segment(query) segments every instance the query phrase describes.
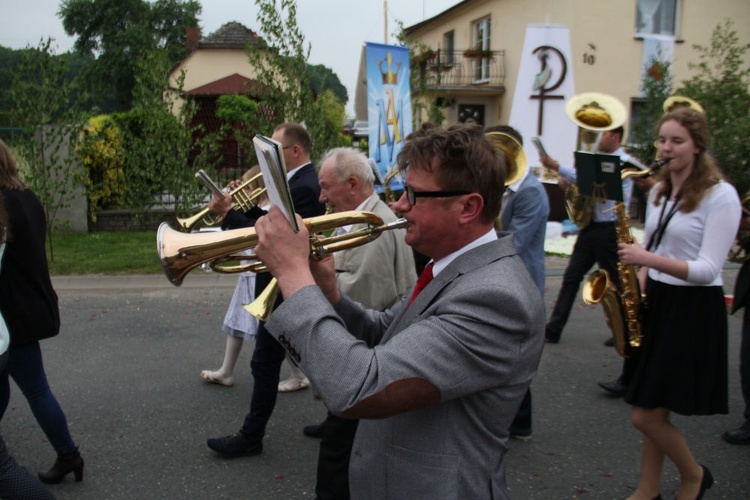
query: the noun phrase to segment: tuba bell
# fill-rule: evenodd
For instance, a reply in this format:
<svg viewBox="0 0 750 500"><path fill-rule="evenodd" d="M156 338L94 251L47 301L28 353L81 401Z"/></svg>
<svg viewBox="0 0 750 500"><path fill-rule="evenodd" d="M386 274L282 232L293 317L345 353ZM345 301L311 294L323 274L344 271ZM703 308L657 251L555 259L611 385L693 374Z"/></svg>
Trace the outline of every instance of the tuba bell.
<svg viewBox="0 0 750 500"><path fill-rule="evenodd" d="M497 148L503 152L505 156L507 171L504 186L508 186L513 184L523 177L527 168L527 161L523 147L520 142L508 133L496 131L491 131L484 134L493 147Z"/></svg>
<svg viewBox="0 0 750 500"><path fill-rule="evenodd" d="M492 146L503 152L505 156L507 170L504 185L506 187L515 183L523 177L528 167L525 153L523 147L519 141L511 135L505 132L497 131L485 132L485 136ZM497 231L502 230L502 221L499 215L495 222L495 227Z"/></svg>
<svg viewBox="0 0 750 500"><path fill-rule="evenodd" d="M663 109L664 113L667 113L681 107L687 107L695 110L703 114L705 114L703 107L696 101L688 97L676 95L668 97L663 104Z"/></svg>
<svg viewBox="0 0 750 500"><path fill-rule="evenodd" d="M601 93L582 93L571 97L566 103L565 108L566 116L579 127L578 150L593 152L598 150L602 132L615 129L623 125L627 118L627 113L623 104L613 96ZM579 227L585 227L590 222L594 206L594 200L590 197L583 197L577 184L572 184L565 190L565 206L570 220Z"/></svg>

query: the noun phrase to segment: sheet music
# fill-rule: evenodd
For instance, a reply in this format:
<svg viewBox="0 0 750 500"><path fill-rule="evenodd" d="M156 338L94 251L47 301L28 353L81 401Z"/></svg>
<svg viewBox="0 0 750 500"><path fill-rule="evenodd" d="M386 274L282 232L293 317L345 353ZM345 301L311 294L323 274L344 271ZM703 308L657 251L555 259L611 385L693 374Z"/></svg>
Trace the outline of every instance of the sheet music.
<svg viewBox="0 0 750 500"><path fill-rule="evenodd" d="M286 217L294 230L299 231L296 219L291 193L286 174L286 169L282 153L282 145L273 139L260 135L256 135L253 140L259 164L262 174L270 204L278 207Z"/></svg>

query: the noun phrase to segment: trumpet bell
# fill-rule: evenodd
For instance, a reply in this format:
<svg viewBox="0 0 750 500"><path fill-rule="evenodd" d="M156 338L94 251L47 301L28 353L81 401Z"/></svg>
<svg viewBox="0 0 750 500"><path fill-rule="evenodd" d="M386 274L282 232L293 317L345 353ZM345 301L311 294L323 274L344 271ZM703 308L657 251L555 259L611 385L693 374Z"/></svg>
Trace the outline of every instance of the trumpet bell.
<svg viewBox="0 0 750 500"><path fill-rule="evenodd" d="M489 132L484 134L492 146L501 150L505 155L507 168L505 184L503 185L508 186L513 184L522 178L528 166L526 157L522 145L512 136L504 132Z"/></svg>
<svg viewBox="0 0 750 500"><path fill-rule="evenodd" d="M705 114L703 107L696 101L688 97L675 95L676 96L671 96L666 99L663 104L663 111L667 113L679 108L683 107L687 107L695 110L703 114Z"/></svg>
<svg viewBox="0 0 750 500"><path fill-rule="evenodd" d="M623 125L627 118L627 112L624 105L619 100L612 96L606 94L593 92L578 94L572 97L566 102L565 109L566 115L581 128L592 131L599 132L611 130Z"/></svg>

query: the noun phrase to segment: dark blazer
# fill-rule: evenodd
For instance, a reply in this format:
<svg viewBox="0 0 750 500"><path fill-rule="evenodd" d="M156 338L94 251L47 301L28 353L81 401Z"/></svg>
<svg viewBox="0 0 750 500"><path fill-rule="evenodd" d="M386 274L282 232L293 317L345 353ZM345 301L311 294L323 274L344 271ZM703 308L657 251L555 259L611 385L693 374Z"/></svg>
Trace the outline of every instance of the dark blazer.
<svg viewBox="0 0 750 500"><path fill-rule="evenodd" d="M58 298L53 288L49 273L45 249L46 237L46 217L42 204L34 193L28 189L21 191L3 189L4 204L9 217L10 234L3 259L3 264L0 270L0 312L4 318L10 333L11 345L21 345L57 335L60 325Z"/></svg>
<svg viewBox="0 0 750 500"><path fill-rule="evenodd" d="M308 163L297 170L289 180L289 185L295 212L304 218L314 217L325 213L325 204L319 201L320 193L320 188L316 172L312 163ZM256 220L267 212L255 206L254 208L244 213L232 209L228 212L222 224L222 230L254 226Z"/></svg>
<svg viewBox="0 0 750 500"><path fill-rule="evenodd" d="M316 172L312 163L308 163L297 170L289 180L290 191L295 210L302 218L308 218L324 214L326 209L325 204L319 201L320 193L320 188ZM243 213L233 209L229 210L222 224L222 230L254 226L258 218L267 212L255 206L247 212ZM272 279L271 273L261 273L256 276L255 293L257 297ZM281 300L280 293L277 305Z"/></svg>

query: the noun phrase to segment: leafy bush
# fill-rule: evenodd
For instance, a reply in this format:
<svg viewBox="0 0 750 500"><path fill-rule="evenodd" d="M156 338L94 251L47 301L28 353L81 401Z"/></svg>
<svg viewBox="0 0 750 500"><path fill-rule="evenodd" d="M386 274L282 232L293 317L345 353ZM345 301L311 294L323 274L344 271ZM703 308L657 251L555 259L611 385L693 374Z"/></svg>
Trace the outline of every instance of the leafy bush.
<svg viewBox="0 0 750 500"><path fill-rule="evenodd" d="M126 204L126 198L127 188L125 184L124 166L125 162L122 133L112 118L104 114L89 119L88 124L84 129L83 137L75 150L81 160L85 171L84 183L87 189L89 214L92 221L96 221L96 213L101 210L124 208Z"/></svg>

